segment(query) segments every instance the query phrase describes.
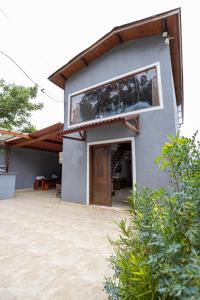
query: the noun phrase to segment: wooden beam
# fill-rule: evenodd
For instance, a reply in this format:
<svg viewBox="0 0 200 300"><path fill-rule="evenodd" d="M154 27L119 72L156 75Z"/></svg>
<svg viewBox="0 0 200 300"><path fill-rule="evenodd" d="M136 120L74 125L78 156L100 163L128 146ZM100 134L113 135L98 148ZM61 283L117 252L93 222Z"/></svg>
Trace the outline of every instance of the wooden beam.
<svg viewBox="0 0 200 300"><path fill-rule="evenodd" d="M24 149L34 149L39 150L43 149L45 151L50 151L61 152L62 150L62 145L54 144L44 141L39 141L27 146L24 146Z"/></svg>
<svg viewBox="0 0 200 300"><path fill-rule="evenodd" d="M80 130L79 132L79 136L80 135L83 141L85 141L85 131L83 131L83 134Z"/></svg>
<svg viewBox="0 0 200 300"><path fill-rule="evenodd" d="M139 116L137 116L134 120L135 124L136 125L134 125L130 123L129 122L130 119L128 118L130 117L124 118L124 123L126 126L128 128L134 132L134 133L138 134L140 133L139 124Z"/></svg>
<svg viewBox="0 0 200 300"><path fill-rule="evenodd" d="M166 17L163 21L162 19L162 28L163 32L168 32L167 20Z"/></svg>
<svg viewBox="0 0 200 300"><path fill-rule="evenodd" d="M119 32L114 34L116 35L114 36L116 36L119 43L120 44L122 44L124 42Z"/></svg>
<svg viewBox="0 0 200 300"><path fill-rule="evenodd" d="M58 145L62 145L62 141L57 141L46 139L44 141L49 143Z"/></svg>
<svg viewBox="0 0 200 300"><path fill-rule="evenodd" d="M36 141L40 141L50 138L52 136L59 134L62 132L62 129L58 129L60 130L57 130L53 132L47 134L39 137L40 138L34 138L28 141L22 142L14 145L11 147L20 147L27 146L31 144L38 142Z"/></svg>
<svg viewBox="0 0 200 300"><path fill-rule="evenodd" d="M73 137L63 136L63 138L68 139L70 139L80 141L85 141L81 138L79 138Z"/></svg>
<svg viewBox="0 0 200 300"><path fill-rule="evenodd" d="M127 121L125 121L125 125L131 130L135 133L140 133L140 132L135 126L131 124Z"/></svg>
<svg viewBox="0 0 200 300"><path fill-rule="evenodd" d="M61 76L63 80L64 78L65 82L68 78L64 75L61 73L60 74L60 78Z"/></svg>
<svg viewBox="0 0 200 300"><path fill-rule="evenodd" d="M6 146L6 172L10 171L9 170L10 156L10 146Z"/></svg>
<svg viewBox="0 0 200 300"><path fill-rule="evenodd" d="M135 119L135 123L137 130L141 131L140 130L140 125L139 120L139 116Z"/></svg>
<svg viewBox="0 0 200 300"><path fill-rule="evenodd" d="M37 147L38 148L31 146L29 147L24 147L24 149L31 149L37 151L38 151L48 152L53 153L51 152L56 153L62 152L62 149L57 150L53 149L49 149Z"/></svg>
<svg viewBox="0 0 200 300"><path fill-rule="evenodd" d="M27 135L15 132L8 130L0 129L0 133L9 135L13 136L27 139L31 139L29 135Z"/></svg>
<svg viewBox="0 0 200 300"><path fill-rule="evenodd" d="M49 133L60 129L63 128L63 124L60 122L57 123L52 125L45 128L39 130L35 132L30 134L30 137L33 138L37 138L41 136Z"/></svg>
<svg viewBox="0 0 200 300"><path fill-rule="evenodd" d="M87 67L89 64L85 58L84 57L81 58L83 62Z"/></svg>

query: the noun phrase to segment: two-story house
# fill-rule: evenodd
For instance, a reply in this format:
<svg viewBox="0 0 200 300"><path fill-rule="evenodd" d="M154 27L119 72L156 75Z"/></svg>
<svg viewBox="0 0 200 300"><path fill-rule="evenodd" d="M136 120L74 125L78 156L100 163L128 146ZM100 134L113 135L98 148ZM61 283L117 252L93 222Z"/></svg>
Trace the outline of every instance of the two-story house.
<svg viewBox="0 0 200 300"><path fill-rule="evenodd" d="M169 179L167 174L159 170L154 161L167 139L168 134L176 135L178 128L178 110L183 110L183 83L181 37L181 15L180 8L138 21L120 26L115 28L92 45L72 59L48 78L64 90L64 131L62 181L62 200L78 203L104 205L110 206L119 204L121 200L125 199L135 183L140 186L159 187L168 185Z"/></svg>

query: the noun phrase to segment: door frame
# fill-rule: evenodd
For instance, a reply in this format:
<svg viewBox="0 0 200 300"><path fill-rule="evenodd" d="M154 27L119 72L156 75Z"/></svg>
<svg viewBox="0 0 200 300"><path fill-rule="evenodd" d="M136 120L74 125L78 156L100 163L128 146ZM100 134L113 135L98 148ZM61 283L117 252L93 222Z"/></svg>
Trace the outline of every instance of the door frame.
<svg viewBox="0 0 200 300"><path fill-rule="evenodd" d="M86 204L89 205L90 205L90 147L95 145L112 144L123 142L131 142L132 160L132 181L133 187L136 183L136 166L135 147L135 138L133 137L128 137L126 138L121 138L105 140L102 140L94 142L88 142L87 145L87 180L86 199Z"/></svg>

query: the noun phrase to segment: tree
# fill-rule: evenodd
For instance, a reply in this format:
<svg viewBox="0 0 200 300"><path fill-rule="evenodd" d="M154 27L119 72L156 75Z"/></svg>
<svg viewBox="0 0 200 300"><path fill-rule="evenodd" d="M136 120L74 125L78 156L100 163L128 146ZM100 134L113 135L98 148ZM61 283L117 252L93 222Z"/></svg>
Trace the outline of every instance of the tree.
<svg viewBox="0 0 200 300"><path fill-rule="evenodd" d="M36 129L35 125L29 124L31 125L28 125L24 127L23 128L21 131L21 132L28 133L33 133L37 131L37 127Z"/></svg>
<svg viewBox="0 0 200 300"><path fill-rule="evenodd" d="M23 132L25 128L30 132L36 128L30 123L29 119L31 115L31 112L39 110L43 108L43 104L41 103L36 104L31 102L31 100L35 99L37 95L37 86L31 87L26 87L20 86L13 84L7 84L2 78L0 81L0 127L7 128L7 129L20 128Z"/></svg>

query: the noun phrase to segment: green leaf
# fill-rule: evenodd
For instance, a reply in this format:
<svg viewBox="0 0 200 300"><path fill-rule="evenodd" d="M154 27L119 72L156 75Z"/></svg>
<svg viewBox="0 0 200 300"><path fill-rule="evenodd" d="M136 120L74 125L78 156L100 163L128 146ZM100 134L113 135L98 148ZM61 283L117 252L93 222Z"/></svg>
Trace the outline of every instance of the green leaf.
<svg viewBox="0 0 200 300"><path fill-rule="evenodd" d="M43 108L43 103L33 103L32 101L36 98L37 94L37 86L27 88L27 87L20 86L13 84L7 84L2 78L0 81L0 126L5 128L12 129L12 128L17 129L23 129L23 127L27 128L29 133L32 126L29 121L32 112L39 110Z"/></svg>

